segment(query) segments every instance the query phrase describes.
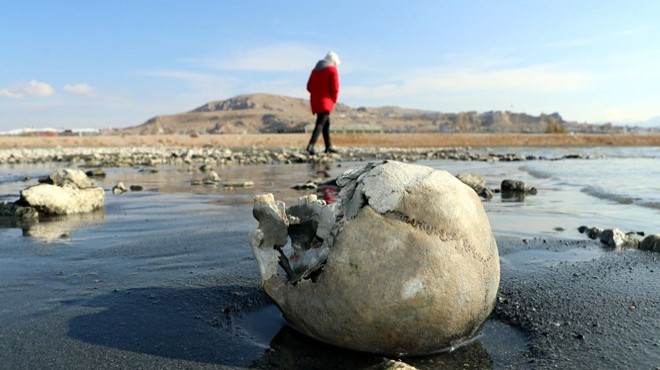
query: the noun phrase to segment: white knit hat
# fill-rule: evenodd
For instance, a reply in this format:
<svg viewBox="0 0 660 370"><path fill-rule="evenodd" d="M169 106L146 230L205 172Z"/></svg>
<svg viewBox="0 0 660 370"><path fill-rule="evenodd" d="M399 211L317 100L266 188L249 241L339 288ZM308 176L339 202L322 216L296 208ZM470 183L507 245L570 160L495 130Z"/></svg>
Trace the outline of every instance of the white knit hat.
<svg viewBox="0 0 660 370"><path fill-rule="evenodd" d="M338 55L333 51L329 51L325 57L324 60L337 66L341 62Z"/></svg>

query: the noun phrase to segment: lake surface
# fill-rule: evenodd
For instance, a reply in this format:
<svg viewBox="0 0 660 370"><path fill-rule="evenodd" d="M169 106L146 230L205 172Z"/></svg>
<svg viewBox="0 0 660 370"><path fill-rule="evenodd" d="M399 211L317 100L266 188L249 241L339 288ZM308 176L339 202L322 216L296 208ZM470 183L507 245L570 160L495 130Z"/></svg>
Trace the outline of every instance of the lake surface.
<svg viewBox="0 0 660 370"><path fill-rule="evenodd" d="M473 162L444 160L422 161L417 163L454 173L470 173L482 176L489 188L498 188L503 179L523 180L530 186L538 189L538 194L514 199L506 199L497 194L490 200L483 203L496 234L527 236L561 235L570 238L581 238L575 230L581 225L609 228L616 227L626 231L660 232L660 148L653 147L611 148L525 148L497 149L498 153L513 153L558 158L571 154L589 155L591 159L540 160L516 162ZM306 164L220 167L216 170L225 181L253 180L255 187L245 189L236 188L229 190L222 187L191 186L190 181L204 176L193 168L164 167L153 173L150 168L119 168L107 169L107 177L98 182L108 190L120 180L127 185L143 185L146 191L141 194L131 193L124 196L143 198L143 202L153 201L155 207L163 207L163 194L173 194L165 199L188 198L180 202L193 204L210 201L227 206L251 205L254 193L272 192L279 199L291 204L299 196L308 192L290 189L294 185L318 177L318 171L325 171L333 177L348 169L360 166L364 163L348 162L321 168ZM34 179L46 175L57 168L52 165L10 166L0 166L0 200L13 201L18 198L18 192L36 181L22 181L27 177ZM105 214L109 217L116 201L121 202L118 197L108 193ZM180 217L185 217L185 210L178 209Z"/></svg>

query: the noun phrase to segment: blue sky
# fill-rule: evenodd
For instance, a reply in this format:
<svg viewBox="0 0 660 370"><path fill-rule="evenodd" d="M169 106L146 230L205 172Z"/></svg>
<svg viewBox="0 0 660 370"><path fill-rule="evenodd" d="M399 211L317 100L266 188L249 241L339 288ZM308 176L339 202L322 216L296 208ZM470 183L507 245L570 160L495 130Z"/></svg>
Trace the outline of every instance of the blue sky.
<svg viewBox="0 0 660 370"><path fill-rule="evenodd" d="M212 100L225 99L242 93L265 92L306 98L305 84L311 67L331 49L340 55L341 102L355 107L393 105L447 112L505 110L534 114L558 112L566 119L582 122L645 121L660 114L660 1L384 1L206 1L94 1L54 1L4 0L0 5L0 132L21 127L83 128L124 127L137 125L156 115L185 112Z"/></svg>

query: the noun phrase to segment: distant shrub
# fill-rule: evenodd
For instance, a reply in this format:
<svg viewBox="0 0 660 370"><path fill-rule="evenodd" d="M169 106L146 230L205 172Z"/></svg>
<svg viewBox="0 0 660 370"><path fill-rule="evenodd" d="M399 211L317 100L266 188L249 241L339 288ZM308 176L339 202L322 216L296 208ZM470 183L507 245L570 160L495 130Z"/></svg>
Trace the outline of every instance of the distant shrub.
<svg viewBox="0 0 660 370"><path fill-rule="evenodd" d="M557 122L553 121L549 121L546 128L546 133L551 134L566 134L567 132L566 128L561 124Z"/></svg>

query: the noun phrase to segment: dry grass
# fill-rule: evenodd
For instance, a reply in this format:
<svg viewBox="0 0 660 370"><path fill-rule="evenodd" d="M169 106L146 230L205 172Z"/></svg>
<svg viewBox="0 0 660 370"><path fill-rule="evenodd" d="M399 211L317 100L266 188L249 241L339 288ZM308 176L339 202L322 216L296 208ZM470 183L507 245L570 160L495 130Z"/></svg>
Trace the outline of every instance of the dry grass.
<svg viewBox="0 0 660 370"><path fill-rule="evenodd" d="M331 137L334 145L340 147L446 147L549 146L656 146L660 145L660 134L648 135L611 135L589 134L568 135L564 134L368 134L362 135L336 134ZM245 134L243 135L205 135L197 137L186 135L144 135L65 137L0 137L0 148L21 148L68 147L114 147L137 146L192 147L206 145L235 148L250 147L272 148L287 147L304 147L309 139L309 134ZM323 147L323 141L319 139L318 146Z"/></svg>

